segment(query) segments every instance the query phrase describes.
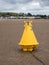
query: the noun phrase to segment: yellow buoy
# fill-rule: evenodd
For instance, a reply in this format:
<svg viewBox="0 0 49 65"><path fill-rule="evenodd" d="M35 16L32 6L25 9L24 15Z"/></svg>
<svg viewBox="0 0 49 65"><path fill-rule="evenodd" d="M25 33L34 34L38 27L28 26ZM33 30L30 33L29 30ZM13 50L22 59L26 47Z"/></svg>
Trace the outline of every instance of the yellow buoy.
<svg viewBox="0 0 49 65"><path fill-rule="evenodd" d="M32 29L32 21L24 21L25 25L24 24L25 29L24 27L24 33L23 31L22 37L20 41L19 45L22 47L23 51L30 51L35 50L33 49L37 47L36 46L40 43L38 43L34 33Z"/></svg>

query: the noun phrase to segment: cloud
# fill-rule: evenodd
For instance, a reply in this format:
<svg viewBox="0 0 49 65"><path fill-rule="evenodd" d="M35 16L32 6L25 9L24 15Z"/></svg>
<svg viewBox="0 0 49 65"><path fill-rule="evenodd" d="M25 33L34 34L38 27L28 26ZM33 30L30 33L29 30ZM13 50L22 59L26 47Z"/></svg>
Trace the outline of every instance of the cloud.
<svg viewBox="0 0 49 65"><path fill-rule="evenodd" d="M33 14L47 14L48 16L49 12L49 0L0 0L0 11L3 12L1 11L12 12L21 12L28 13L29 12Z"/></svg>
<svg viewBox="0 0 49 65"><path fill-rule="evenodd" d="M16 0L1 0L4 2L12 4L16 4Z"/></svg>
<svg viewBox="0 0 49 65"><path fill-rule="evenodd" d="M49 0L41 0L40 3L42 7L49 6Z"/></svg>

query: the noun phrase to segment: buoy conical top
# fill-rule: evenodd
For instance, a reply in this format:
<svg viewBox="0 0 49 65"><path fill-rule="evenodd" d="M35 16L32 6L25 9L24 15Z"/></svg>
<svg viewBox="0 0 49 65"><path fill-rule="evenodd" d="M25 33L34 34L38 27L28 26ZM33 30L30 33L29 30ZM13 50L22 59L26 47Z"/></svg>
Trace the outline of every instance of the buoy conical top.
<svg viewBox="0 0 49 65"><path fill-rule="evenodd" d="M32 27L32 21L24 21L25 25L23 26L25 27L23 32L22 37L19 44L22 48L24 51L31 51L40 43L38 43L34 33Z"/></svg>

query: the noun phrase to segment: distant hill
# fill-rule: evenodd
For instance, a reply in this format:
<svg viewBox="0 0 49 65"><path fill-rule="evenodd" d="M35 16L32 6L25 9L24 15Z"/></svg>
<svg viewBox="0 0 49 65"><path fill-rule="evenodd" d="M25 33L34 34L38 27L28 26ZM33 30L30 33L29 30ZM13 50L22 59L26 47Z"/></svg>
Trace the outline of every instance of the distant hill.
<svg viewBox="0 0 49 65"><path fill-rule="evenodd" d="M16 17L14 18L20 18L18 17L23 18L23 17L26 18L42 18L46 19L49 18L49 14L48 16L46 15L33 15L30 13L28 13L24 14L26 13L21 13L9 12L0 12L0 17L5 17L3 18L8 17L14 17L12 18Z"/></svg>

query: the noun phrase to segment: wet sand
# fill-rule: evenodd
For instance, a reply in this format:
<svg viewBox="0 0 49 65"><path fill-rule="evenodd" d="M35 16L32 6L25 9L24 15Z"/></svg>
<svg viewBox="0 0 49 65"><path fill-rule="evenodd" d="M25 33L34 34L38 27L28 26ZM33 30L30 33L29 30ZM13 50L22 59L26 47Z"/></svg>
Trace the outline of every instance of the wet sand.
<svg viewBox="0 0 49 65"><path fill-rule="evenodd" d="M20 46L18 45L22 34L23 32L24 26L23 19L0 19L0 65L45 65L43 64L48 65L49 65L49 19L33 19L32 22L33 20L32 26L33 24L33 30L39 43L39 45L35 51L31 52L24 52L22 51Z"/></svg>

